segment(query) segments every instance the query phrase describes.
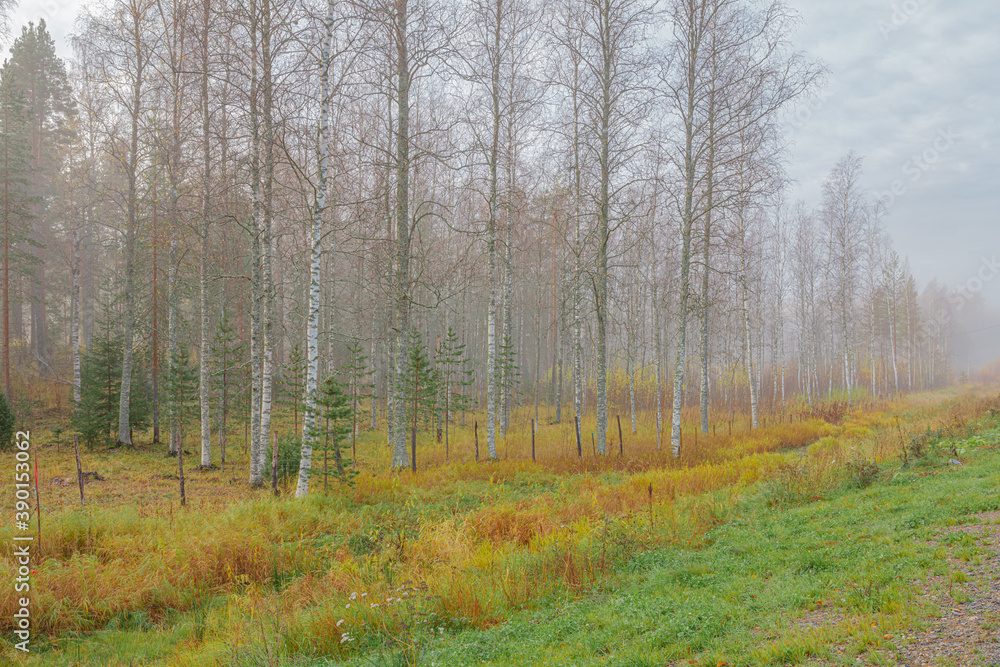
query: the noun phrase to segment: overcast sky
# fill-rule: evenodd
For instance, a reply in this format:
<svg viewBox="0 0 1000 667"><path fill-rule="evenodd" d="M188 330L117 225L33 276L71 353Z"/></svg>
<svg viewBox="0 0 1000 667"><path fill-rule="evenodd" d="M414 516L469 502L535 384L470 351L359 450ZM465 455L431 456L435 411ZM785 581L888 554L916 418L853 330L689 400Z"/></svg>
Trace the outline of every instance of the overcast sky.
<svg viewBox="0 0 1000 667"><path fill-rule="evenodd" d="M1000 4L995 0L787 0L804 19L795 39L798 47L828 65L829 80L817 96L798 110L790 128L794 142L788 171L797 184L792 196L818 206L823 179L839 158L851 149L865 157L865 187L878 194L896 189L885 222L899 252L908 257L921 287L934 277L955 288L980 275L992 276L993 270L980 270L984 259L1000 258L1000 166L997 113L1000 102ZM78 0L22 0L13 20L15 36L25 22L44 17L63 57L70 55L65 40L82 1ZM982 292L991 306L1000 307L1000 277L985 280Z"/></svg>
<svg viewBox="0 0 1000 667"><path fill-rule="evenodd" d="M825 62L831 73L827 84L812 103L800 108L793 122L794 142L789 170L798 183L795 196L813 204L819 202L822 180L836 160L851 148L865 157L866 186L877 193L888 191L899 180L885 223L901 254L909 256L914 273L922 285L934 277L956 288L978 275L984 259L1000 258L1000 167L997 114L1000 103L1000 5L994 0L790 0L804 19L796 40L800 48ZM1000 307L1000 277L985 281L982 293L993 307Z"/></svg>

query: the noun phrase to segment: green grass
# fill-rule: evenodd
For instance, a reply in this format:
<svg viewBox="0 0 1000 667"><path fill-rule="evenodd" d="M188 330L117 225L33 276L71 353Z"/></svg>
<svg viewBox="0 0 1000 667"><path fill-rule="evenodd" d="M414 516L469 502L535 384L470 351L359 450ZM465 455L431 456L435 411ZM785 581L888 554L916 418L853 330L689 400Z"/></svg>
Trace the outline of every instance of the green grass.
<svg viewBox="0 0 1000 667"><path fill-rule="evenodd" d="M899 632L923 624L934 611L920 596L919 584L931 573L961 585L958 573L949 571L947 555L973 561L982 553L975 537L957 534L940 537L943 528L968 521L971 514L1000 509L995 490L1000 480L999 420L993 412L976 423L951 430L962 437L927 434L918 458L905 465L838 448L839 464L829 462L830 437L806 449L780 455L791 463L783 472L748 487L725 488L658 506L655 528L643 510L590 523L577 554L588 555L601 583L587 587L555 586L551 594L530 596L524 610L507 613L490 628L477 631L463 618L451 618L421 592L395 608L391 632L376 615L347 611L339 599L324 600L290 620L278 594L306 575L298 570L282 570L266 580L225 594L206 590L183 611L132 611L118 614L92 634L62 634L34 648L47 650L24 664L62 667L141 665L280 667L347 665L695 665L712 666L809 664L813 659L852 665L859 655L872 664L893 664ZM420 525L484 507L574 498L583 483L601 478L607 484L628 480L622 473L564 475L529 468L496 482L480 467L467 479L462 468L440 472L434 486L398 488L391 484L355 503L342 496L311 496L305 506L243 502L214 519L215 525L267 527L270 542L301 549L321 559L343 550L356 557L375 588L392 576L392 559L383 554L396 532L416 540ZM336 663L311 651L311 621L324 615L352 627L346 663ZM500 590L490 555L487 566L454 575L496 595ZM504 558L505 568L532 562L539 554L502 545L491 551L487 539L477 546ZM536 547L558 553L561 530ZM716 525L707 534L686 532L690 525ZM81 524L75 532L90 537L95 527ZM668 527L667 509L682 522ZM312 575L321 576L327 562L318 563ZM358 529L346 530L341 520L350 519ZM961 600L962 586L955 586L952 594ZM685 545L650 549L648 544ZM955 456L966 465L947 464Z"/></svg>
<svg viewBox="0 0 1000 667"><path fill-rule="evenodd" d="M583 598L556 601L485 631L421 633L418 665L661 665L684 658L697 666L806 664L811 657L839 661L866 654L871 661L893 664L895 633L920 621L933 610L919 600L917 583L930 574L948 574L945 550L929 543L943 528L967 521L970 514L1000 509L995 490L1000 482L1000 452L984 445L998 441L996 430L956 444L965 451L965 466L949 466L942 457L883 473L883 480L863 490L848 481L828 491L828 499L784 509L771 509L773 488L761 483L743 499L731 520L709 533L707 546L697 549L669 548L635 555L621 566L613 582ZM943 542L959 557L976 558L977 544L968 536L953 536ZM347 663L353 665L382 664L369 652Z"/></svg>

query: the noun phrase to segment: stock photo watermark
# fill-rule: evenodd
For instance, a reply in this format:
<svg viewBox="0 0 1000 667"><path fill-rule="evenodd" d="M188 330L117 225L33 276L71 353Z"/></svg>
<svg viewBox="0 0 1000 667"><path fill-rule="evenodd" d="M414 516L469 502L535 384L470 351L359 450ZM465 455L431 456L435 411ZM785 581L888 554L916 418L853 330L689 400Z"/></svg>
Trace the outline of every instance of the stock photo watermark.
<svg viewBox="0 0 1000 667"><path fill-rule="evenodd" d="M957 286L947 297L950 308L941 306L928 321L928 329L932 336L936 336L947 330L954 322L955 317L982 292L986 285L996 279L1000 272L1000 257L995 253L989 257L983 256L977 269L965 282Z"/></svg>
<svg viewBox="0 0 1000 667"><path fill-rule="evenodd" d="M875 194L875 198L884 209L891 208L897 200L909 192L912 185L917 183L924 175L936 166L941 159L957 142L959 135L949 126L947 129L939 129L936 136L926 148L919 152L912 155L900 168L904 177L893 180L887 189Z"/></svg>
<svg viewBox="0 0 1000 667"><path fill-rule="evenodd" d="M14 529L13 542L11 551L16 573L13 583L15 595L15 610L13 614L13 622L14 634L17 640L14 644L15 649L26 653L30 651L31 629L31 591L33 570L31 569L32 549L35 537L29 533L32 515L31 497L32 491L32 454L30 442L30 432L18 431L16 435L14 475L15 502L14 507ZM37 467L35 481L37 486Z"/></svg>
<svg viewBox="0 0 1000 667"><path fill-rule="evenodd" d="M797 106L791 116L789 123L792 132L796 133L804 127L813 117L815 113L821 109L832 96L828 88L824 88L815 94L810 96L804 103Z"/></svg>
<svg viewBox="0 0 1000 667"><path fill-rule="evenodd" d="M900 3L892 3L890 13L877 21L877 26L884 40L888 40L890 36L912 21L921 8L921 4L920 0L905 0Z"/></svg>
<svg viewBox="0 0 1000 667"><path fill-rule="evenodd" d="M986 284L990 282L1000 274L1000 260L996 253L989 258L983 257L977 272L962 285L958 286L955 292L949 296L950 303L956 310L960 310L978 294L983 290Z"/></svg>

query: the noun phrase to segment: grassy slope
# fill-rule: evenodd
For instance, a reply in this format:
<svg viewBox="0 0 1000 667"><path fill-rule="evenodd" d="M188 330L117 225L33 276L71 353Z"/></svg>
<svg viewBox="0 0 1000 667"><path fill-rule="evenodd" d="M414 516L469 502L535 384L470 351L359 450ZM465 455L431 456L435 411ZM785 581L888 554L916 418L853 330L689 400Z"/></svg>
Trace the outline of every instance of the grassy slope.
<svg viewBox="0 0 1000 667"><path fill-rule="evenodd" d="M811 481L820 499L810 498L795 475L756 485L730 512L730 520L707 535L705 545L697 549L671 548L639 553L617 572L613 581L584 598L553 603L484 632L464 632L454 636L411 633L403 642L417 645L362 655L351 664L404 664L404 655L418 654L421 665L658 665L682 659L695 665L751 665L801 663L816 659L850 662L860 653L876 664L893 664L895 635L933 611L919 601L914 583L930 573L947 574L945 553L929 541L941 528L963 522L971 514L1000 508L995 492L1000 476L996 471L1000 456L990 443L996 443L1000 433L995 427L974 438L934 444L925 457L900 470L884 470L875 486L860 489L863 467L839 476L834 470ZM966 454L963 468L946 464L951 445ZM973 558L977 550L965 546L958 557Z"/></svg>
<svg viewBox="0 0 1000 667"><path fill-rule="evenodd" d="M612 590L519 616L509 623L483 632L468 632L426 643L420 662L430 665L659 665L682 659L693 665L798 664L820 659L853 664L860 654L874 664L894 664L897 634L934 611L919 600L916 584L930 574L947 575L946 552L932 541L945 527L977 520L969 515L1000 509L996 491L1000 481L1000 430L991 424L978 437L935 444L928 456L902 469L883 471L882 480L862 490L853 476L822 491L822 499L786 508L774 508L775 501L787 497L781 481L760 484L741 501L728 522L710 532L706 546L698 549L667 548L636 555L624 568ZM952 555L964 560L976 558L980 550L973 543L952 549ZM953 445L965 464L958 467L947 462ZM961 602L962 590L953 590L954 597Z"/></svg>
<svg viewBox="0 0 1000 667"><path fill-rule="evenodd" d="M426 643L420 663L430 665L660 665L684 658L696 665L802 664L820 658L852 664L861 653L873 664L894 664L896 635L933 611L918 600L916 583L930 574L948 574L944 550L930 541L942 528L968 521L971 514L1000 509L996 491L1000 481L1000 450L978 439L957 444L966 451L964 467L953 466L932 458L865 489L851 488L851 480L824 493L824 499L785 509L768 507L776 489L764 483L740 503L731 520L709 533L709 544L699 549L668 548L635 555L612 588L592 596L519 615L510 622L484 632L469 632ZM962 559L977 558L977 547L968 544L952 553ZM986 442L997 443L1000 430L988 431Z"/></svg>
<svg viewBox="0 0 1000 667"><path fill-rule="evenodd" d="M705 665L785 664L864 653L875 664L892 664L894 637L932 610L918 599L916 583L929 573L944 574L948 567L942 550L929 544L930 536L976 512L1000 508L994 493L1000 456L993 446L1000 434L991 417L975 428L985 434L955 445L966 466L947 466L948 445L936 444L928 456L898 471L898 464L883 464L883 479L868 489L855 488L865 469L842 466L849 452L824 440L802 455L799 464L767 481L715 491L657 507L652 531L641 509L613 515L609 521L559 527L564 531L588 530L584 551L591 560L573 561L560 548L558 531L528 550L556 554L549 560L568 569L557 573L563 584L541 594L508 590L492 563L484 594L509 596L494 621L467 622L444 611L431 595L418 589L374 612L331 599L314 615L287 615L274 596L257 590L201 598L187 610L153 620L145 613L118 613L98 635L60 635L59 648L35 659L32 664L58 665L201 664L248 665L325 664L322 659L307 659L309 639L319 629L349 630L344 658L356 665L402 664L419 654L419 664L574 665L659 665L682 659ZM588 488L588 480L529 472L504 489L494 489L493 504L521 504ZM453 511L485 490L475 481L449 484L446 497L429 494L432 515L442 509ZM247 648L233 641L233 617L242 619ZM508 570L519 562L507 549L499 560ZM629 479L607 472L602 483L623 485ZM274 591L289 590L289 584L275 576ZM959 556L975 557L976 547L965 546ZM301 653L295 658L279 657L291 648ZM366 506L373 518L381 509Z"/></svg>

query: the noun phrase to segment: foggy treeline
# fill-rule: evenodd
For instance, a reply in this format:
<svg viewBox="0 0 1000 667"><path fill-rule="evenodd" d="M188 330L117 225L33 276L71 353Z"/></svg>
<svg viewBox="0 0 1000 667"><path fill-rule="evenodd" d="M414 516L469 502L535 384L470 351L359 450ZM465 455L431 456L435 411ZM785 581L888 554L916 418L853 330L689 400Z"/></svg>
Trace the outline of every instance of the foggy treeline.
<svg viewBox="0 0 1000 667"><path fill-rule="evenodd" d="M422 350L433 364L446 355L460 367L439 388L438 403L461 394L463 408L485 411L485 453L492 458L518 407L560 422L594 410L597 451L606 453L609 415L653 411L664 446L679 454L682 410L697 410L703 431L723 413L768 414L829 399L854 402L946 383L953 307L942 287L922 292L882 227L884 211L864 187L863 159L849 150L830 170L819 202L791 202L785 168L788 117L822 85L824 68L789 45L798 18L783 3L752 0L372 0L98 0L77 17L70 61L61 61L42 21L17 32L0 81L0 163L3 169L5 389L38 377L61 381L79 402L85 361L101 341L117 341L117 443L132 445L133 390L151 394L153 440L174 452L180 439L182 371L191 373L202 465L210 465L227 420L248 420L251 484L260 486L275 402L294 397L303 441L298 493L307 493L318 389L330 375L365 387L363 423L384 428L395 468L410 465L408 420L415 404L412 362Z"/></svg>

